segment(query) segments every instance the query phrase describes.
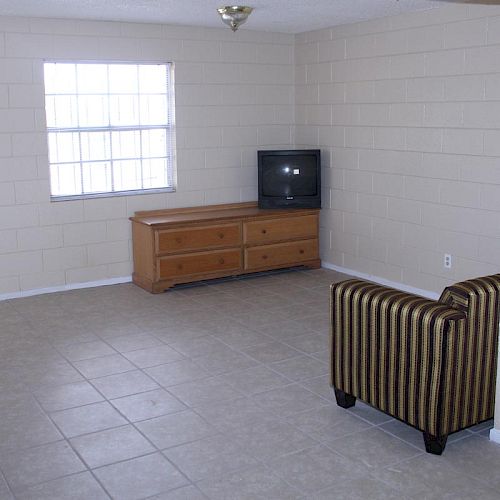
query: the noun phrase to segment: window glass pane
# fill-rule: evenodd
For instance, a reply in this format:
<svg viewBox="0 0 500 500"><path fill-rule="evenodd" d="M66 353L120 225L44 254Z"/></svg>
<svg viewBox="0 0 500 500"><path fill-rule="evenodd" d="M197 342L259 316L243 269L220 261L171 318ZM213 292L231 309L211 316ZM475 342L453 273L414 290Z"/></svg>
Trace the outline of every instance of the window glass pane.
<svg viewBox="0 0 500 500"><path fill-rule="evenodd" d="M112 152L113 158L141 158L140 132L136 131L126 131L124 132L112 132Z"/></svg>
<svg viewBox="0 0 500 500"><path fill-rule="evenodd" d="M138 94L138 69L136 65L129 64L121 65L119 64L109 65L109 93L114 94Z"/></svg>
<svg viewBox="0 0 500 500"><path fill-rule="evenodd" d="M51 184L52 194L56 196L68 196L80 194L82 190L80 170L80 166L79 162L74 164L52 164L50 167Z"/></svg>
<svg viewBox="0 0 500 500"><path fill-rule="evenodd" d="M107 132L84 132L80 133L82 161L101 160L110 160L111 158L110 134Z"/></svg>
<svg viewBox="0 0 500 500"><path fill-rule="evenodd" d="M79 96L78 99L79 125L82 127L101 127L109 125L108 100L107 96L93 95L87 95L83 96Z"/></svg>
<svg viewBox="0 0 500 500"><path fill-rule="evenodd" d="M143 172L143 183L145 189L160 188L168 185L167 166L167 162L165 158L161 159L147 159L143 160L142 164Z"/></svg>
<svg viewBox="0 0 500 500"><path fill-rule="evenodd" d="M142 189L141 174L141 160L125 160L121 161L113 161L113 173L115 190L133 190Z"/></svg>
<svg viewBox="0 0 500 500"><path fill-rule="evenodd" d="M53 128L78 128L78 121L77 98L76 96L62 95L57 96L46 96L46 110L47 126Z"/></svg>
<svg viewBox="0 0 500 500"><path fill-rule="evenodd" d="M166 146L166 129L154 129L152 130L146 130L142 131L142 158L155 157L164 157L167 151Z"/></svg>
<svg viewBox="0 0 500 500"><path fill-rule="evenodd" d="M144 94L150 94L165 93L165 89L167 78L167 68L163 65L139 65L140 92Z"/></svg>
<svg viewBox="0 0 500 500"><path fill-rule="evenodd" d="M110 96L110 122L112 126L130 126L139 124L138 96L134 95L122 95L118 96Z"/></svg>
<svg viewBox="0 0 500 500"><path fill-rule="evenodd" d="M63 132L51 132L48 134L49 150L49 155L50 163L75 162L80 162L79 133Z"/></svg>
<svg viewBox="0 0 500 500"><path fill-rule="evenodd" d="M63 63L45 63L44 68L44 76L45 90L46 94L76 94L76 79L75 64Z"/></svg>
<svg viewBox="0 0 500 500"><path fill-rule="evenodd" d="M77 64L78 86L78 94L108 94L108 84L107 65L103 64Z"/></svg>
<svg viewBox="0 0 500 500"><path fill-rule="evenodd" d="M91 193L108 192L112 191L111 172L111 166L110 162L94 162L90 163L82 163L83 191L86 193Z"/></svg>
<svg viewBox="0 0 500 500"><path fill-rule="evenodd" d="M140 97L140 107L141 125L159 125L166 124L168 119L167 110L167 99L165 95L149 95Z"/></svg>

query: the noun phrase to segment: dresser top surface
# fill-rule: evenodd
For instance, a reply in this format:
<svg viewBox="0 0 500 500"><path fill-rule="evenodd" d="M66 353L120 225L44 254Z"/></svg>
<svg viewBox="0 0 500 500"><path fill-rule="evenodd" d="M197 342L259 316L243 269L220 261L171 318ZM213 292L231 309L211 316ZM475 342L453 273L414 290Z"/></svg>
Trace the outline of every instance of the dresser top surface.
<svg viewBox="0 0 500 500"><path fill-rule="evenodd" d="M254 201L249 203L243 203L223 205L216 205L200 207L192 207L181 209L170 209L154 211L140 212L136 212L134 216L129 219L135 222L150 226L215 221L222 221L236 219L256 219L265 218L297 216L318 214L319 209L299 209L295 208L285 209L260 209Z"/></svg>

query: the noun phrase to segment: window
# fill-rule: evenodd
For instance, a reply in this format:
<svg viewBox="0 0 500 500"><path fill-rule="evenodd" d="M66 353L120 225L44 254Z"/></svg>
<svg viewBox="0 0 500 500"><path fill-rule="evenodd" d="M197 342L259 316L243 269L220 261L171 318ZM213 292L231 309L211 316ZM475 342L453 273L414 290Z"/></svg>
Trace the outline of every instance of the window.
<svg viewBox="0 0 500 500"><path fill-rule="evenodd" d="M82 63L70 63L48 62L44 64L46 112L48 135L51 193L53 199L83 198L107 195L111 193L130 194L155 190L173 190L173 177L175 156L172 64Z"/></svg>

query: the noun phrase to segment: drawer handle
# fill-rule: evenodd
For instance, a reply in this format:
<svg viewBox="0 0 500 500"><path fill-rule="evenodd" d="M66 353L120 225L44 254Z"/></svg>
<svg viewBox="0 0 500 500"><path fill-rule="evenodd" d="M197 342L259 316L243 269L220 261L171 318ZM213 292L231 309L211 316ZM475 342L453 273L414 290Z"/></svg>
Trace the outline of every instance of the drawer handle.
<svg viewBox="0 0 500 500"><path fill-rule="evenodd" d="M266 234L267 232L267 230L266 229L262 229L261 233L262 231L262 234Z"/></svg>
<svg viewBox="0 0 500 500"><path fill-rule="evenodd" d="M300 249L299 252L300 254L304 254L304 250L302 249Z"/></svg>
<svg viewBox="0 0 500 500"><path fill-rule="evenodd" d="M262 255L262 259L266 260L268 257L267 255Z"/></svg>
<svg viewBox="0 0 500 500"><path fill-rule="evenodd" d="M224 258L220 258L219 260L219 264L224 264L225 262Z"/></svg>
<svg viewBox="0 0 500 500"><path fill-rule="evenodd" d="M222 239L224 238L224 233L219 233L218 236L221 240Z"/></svg>
<svg viewBox="0 0 500 500"><path fill-rule="evenodd" d="M178 264L177 267L178 270L182 270L183 269L183 265L182 264Z"/></svg>
<svg viewBox="0 0 500 500"><path fill-rule="evenodd" d="M183 240L179 237L176 238L176 243L181 243L182 241Z"/></svg>

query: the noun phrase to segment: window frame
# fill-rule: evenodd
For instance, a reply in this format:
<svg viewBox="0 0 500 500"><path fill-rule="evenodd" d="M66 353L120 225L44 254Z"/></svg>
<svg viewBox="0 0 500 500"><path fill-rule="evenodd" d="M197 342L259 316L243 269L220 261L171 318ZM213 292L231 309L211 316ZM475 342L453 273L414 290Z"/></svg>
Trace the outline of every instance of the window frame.
<svg viewBox="0 0 500 500"><path fill-rule="evenodd" d="M175 192L177 184L177 176L176 159L177 155L176 140L175 97L175 66L173 61L162 61L78 60L43 59L43 69L45 73L45 64L90 64L108 66L113 64L138 66L145 65L152 65L165 66L167 77L166 91L168 112L165 125L142 125L138 124L119 126L114 125L90 127L86 126L76 127L50 127L46 124L45 128L48 149L49 147L49 133L54 132L82 133L91 132L111 133L118 131L166 130L167 136L167 147L165 153L166 166L167 170L166 176L171 185L160 187L85 193L65 195L53 195L52 190L52 185L50 181L50 201L54 202L125 196L145 195L149 194ZM113 158L112 153L109 159L99 160L82 161L82 155L80 150L80 173L83 164L102 161L119 161L126 160L129 158ZM46 94L45 74L43 79L44 91L44 117L46 117L46 97L54 95L66 95L64 94ZM50 179L52 165L57 165L75 162L67 162L51 163L50 158L50 149L47 156ZM138 160L148 159L141 156L133 159ZM95 94L108 96L113 95L108 92L107 94ZM77 99L80 94L76 92Z"/></svg>

